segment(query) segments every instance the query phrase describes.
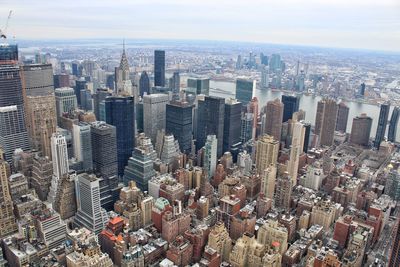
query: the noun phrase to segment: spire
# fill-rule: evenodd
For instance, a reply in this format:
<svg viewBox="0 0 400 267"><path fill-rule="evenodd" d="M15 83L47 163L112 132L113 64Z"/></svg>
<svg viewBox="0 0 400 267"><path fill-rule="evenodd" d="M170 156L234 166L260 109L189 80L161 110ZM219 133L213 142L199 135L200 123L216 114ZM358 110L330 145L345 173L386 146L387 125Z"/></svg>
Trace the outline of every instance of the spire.
<svg viewBox="0 0 400 267"><path fill-rule="evenodd" d="M125 39L123 39L123 48L120 64L120 68L121 70L129 72L129 65L126 54L125 47Z"/></svg>

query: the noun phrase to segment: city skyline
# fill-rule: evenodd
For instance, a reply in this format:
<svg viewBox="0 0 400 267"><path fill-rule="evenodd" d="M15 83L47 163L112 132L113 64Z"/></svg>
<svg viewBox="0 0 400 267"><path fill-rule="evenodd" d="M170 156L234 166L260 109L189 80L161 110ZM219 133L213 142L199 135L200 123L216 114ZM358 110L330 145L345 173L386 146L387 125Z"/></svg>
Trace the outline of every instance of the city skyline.
<svg viewBox="0 0 400 267"><path fill-rule="evenodd" d="M183 1L179 0L163 1L120 1L116 4L108 1L88 1L72 4L66 1L57 2L42 0L36 5L27 5L26 1L14 1L4 0L0 7L0 23L2 29L9 11L13 10L8 32L10 36L15 36L17 40L24 39L42 40L47 39L118 38L141 39L192 40L213 40L314 46L340 48L354 48L400 52L400 48L396 44L400 43L400 20L398 16L400 5L396 0L368 1L355 0L350 3L344 0L332 1L309 0L300 4L293 0L284 0L279 2L254 0L248 1L199 1Z"/></svg>

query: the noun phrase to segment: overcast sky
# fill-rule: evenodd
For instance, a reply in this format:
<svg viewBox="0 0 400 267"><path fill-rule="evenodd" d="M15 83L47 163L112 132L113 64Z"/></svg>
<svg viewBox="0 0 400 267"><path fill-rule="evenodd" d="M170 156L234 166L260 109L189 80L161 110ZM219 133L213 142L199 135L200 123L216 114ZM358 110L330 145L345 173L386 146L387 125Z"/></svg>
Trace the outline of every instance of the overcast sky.
<svg viewBox="0 0 400 267"><path fill-rule="evenodd" d="M400 51L400 0L68 0L0 0L0 28L4 27L9 10L14 10L8 32L18 39L105 38L135 38L224 40L326 46L331 47L362 48L380 50Z"/></svg>

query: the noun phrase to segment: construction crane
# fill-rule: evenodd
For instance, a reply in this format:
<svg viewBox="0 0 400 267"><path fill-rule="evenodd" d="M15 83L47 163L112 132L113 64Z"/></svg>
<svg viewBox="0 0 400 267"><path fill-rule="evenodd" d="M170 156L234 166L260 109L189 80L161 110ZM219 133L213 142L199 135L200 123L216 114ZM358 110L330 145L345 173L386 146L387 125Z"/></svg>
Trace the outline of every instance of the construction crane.
<svg viewBox="0 0 400 267"><path fill-rule="evenodd" d="M0 29L0 39L7 39L7 36L6 35L10 19L11 19L12 11L11 9L7 18L5 26L3 30Z"/></svg>

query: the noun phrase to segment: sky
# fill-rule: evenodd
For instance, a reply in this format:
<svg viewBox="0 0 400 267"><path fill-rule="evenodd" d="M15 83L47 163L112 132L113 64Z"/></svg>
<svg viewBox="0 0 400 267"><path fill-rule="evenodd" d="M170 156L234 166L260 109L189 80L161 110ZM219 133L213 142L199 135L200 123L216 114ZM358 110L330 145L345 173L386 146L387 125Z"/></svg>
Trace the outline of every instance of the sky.
<svg viewBox="0 0 400 267"><path fill-rule="evenodd" d="M355 48L377 50L400 51L400 0L67 0L0 0L0 29L4 27L9 10L13 10L7 33L17 39L68 39L91 38L166 39L213 40L237 41L347 48Z"/></svg>

